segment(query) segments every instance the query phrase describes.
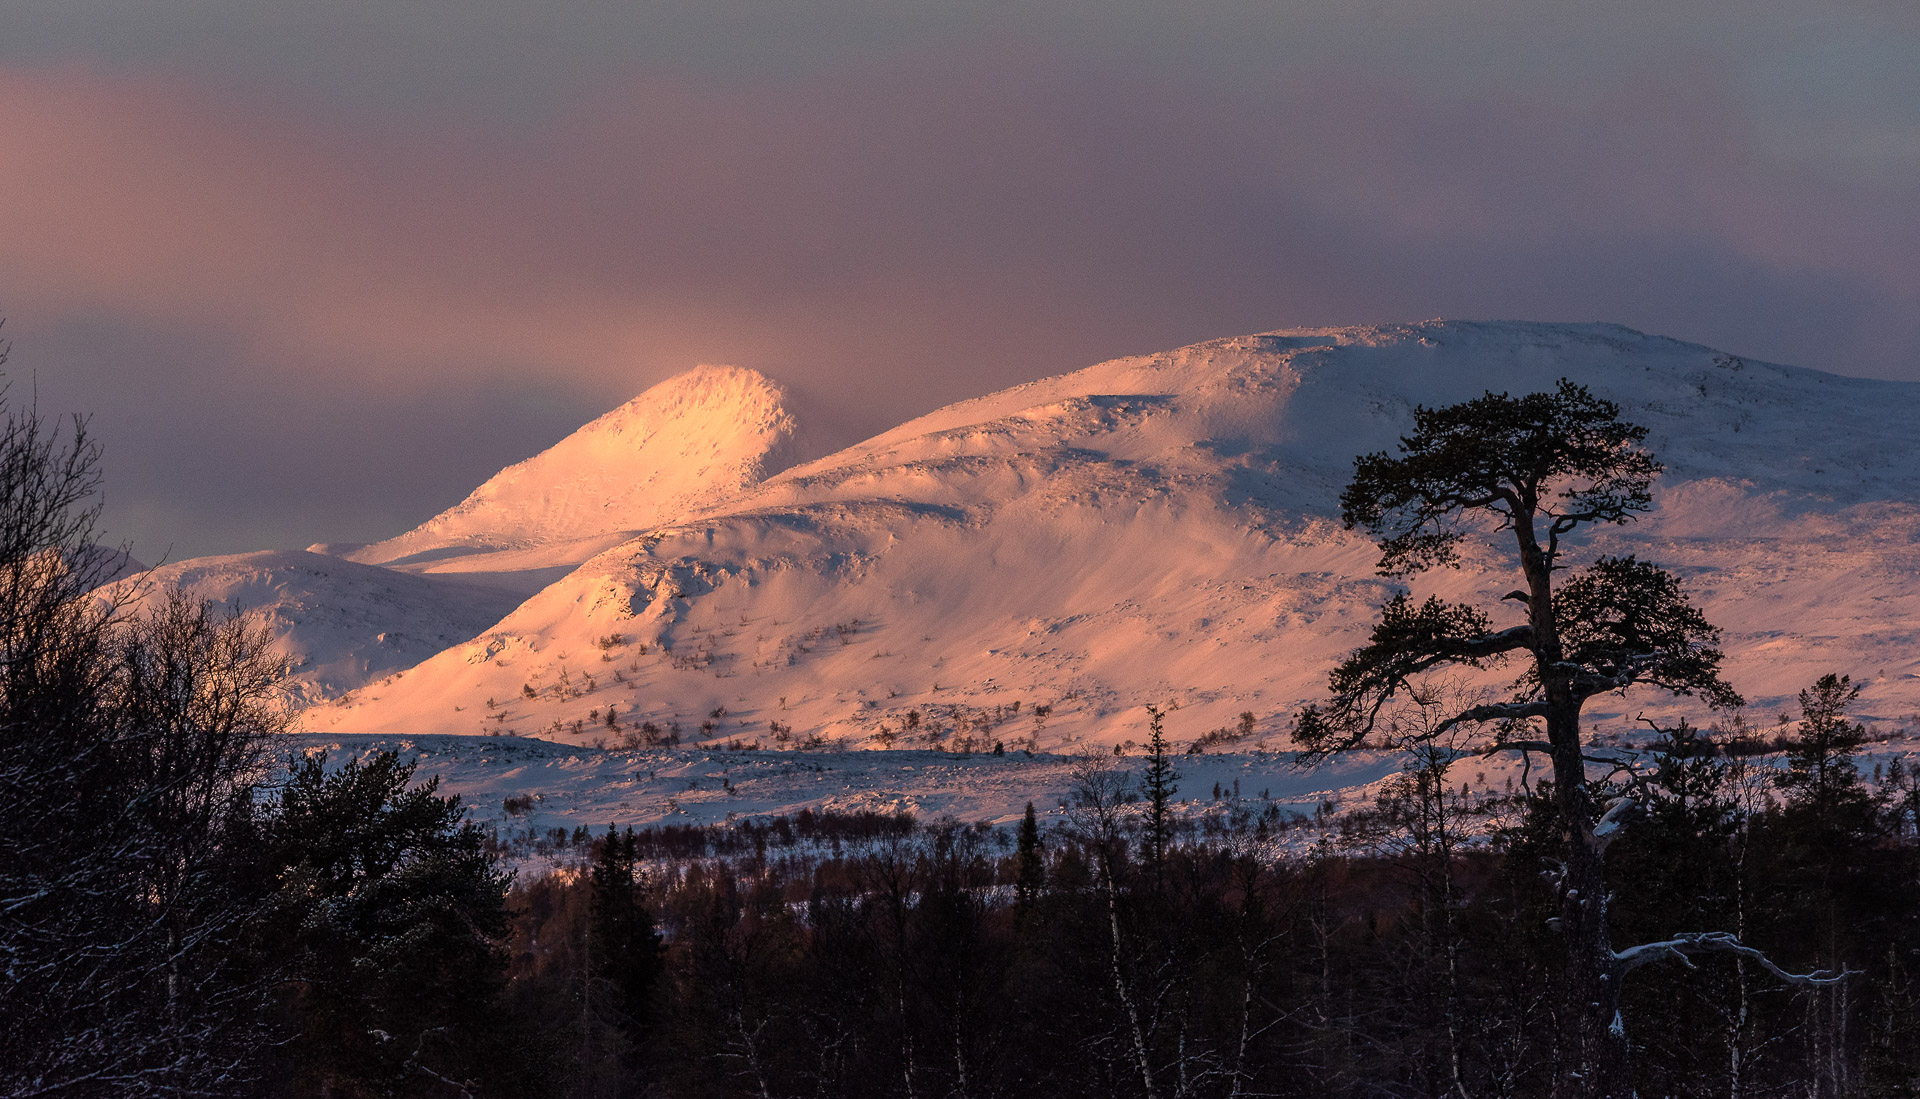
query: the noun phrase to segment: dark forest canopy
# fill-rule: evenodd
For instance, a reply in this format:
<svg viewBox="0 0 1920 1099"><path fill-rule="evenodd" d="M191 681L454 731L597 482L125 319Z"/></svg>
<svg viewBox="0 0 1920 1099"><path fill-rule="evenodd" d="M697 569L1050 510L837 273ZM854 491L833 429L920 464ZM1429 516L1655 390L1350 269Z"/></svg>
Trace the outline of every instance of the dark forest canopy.
<svg viewBox="0 0 1920 1099"><path fill-rule="evenodd" d="M1060 825L1034 834L935 821L904 830L853 817L634 832L636 905L654 918L662 940L639 947L657 973L645 997L614 997L594 952L595 883L563 872L519 884L509 981L565 1095L734 1096L954 1094L1018 1096L1541 1096L1571 1058L1560 1013L1567 952L1548 922L1558 904L1545 868L1561 841L1552 788L1466 795L1433 757L1386 783L1375 802L1318 822L1288 817L1224 795L1180 824L1156 861L1141 775L1093 774ZM1881 775L1878 794L1833 754L1817 695L1805 721L1763 734L1737 725L1669 732L1647 752L1646 815L1614 848L1618 932L1640 942L1683 928L1736 927L1781 967L1852 971L1843 983L1811 987L1782 984L1751 957L1706 954L1627 991L1636 1084L1642 1095L1906 1095L1920 1079L1918 783L1905 767ZM565 833L543 839L552 856L598 868L609 858L604 837L572 846ZM1816 766L1852 793L1817 795L1792 777Z"/></svg>

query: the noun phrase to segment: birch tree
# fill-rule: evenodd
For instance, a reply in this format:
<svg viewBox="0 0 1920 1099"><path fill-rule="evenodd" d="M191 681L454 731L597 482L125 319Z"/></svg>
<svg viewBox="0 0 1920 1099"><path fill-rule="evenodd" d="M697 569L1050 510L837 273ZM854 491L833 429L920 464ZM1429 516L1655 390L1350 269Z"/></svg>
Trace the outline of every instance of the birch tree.
<svg viewBox="0 0 1920 1099"><path fill-rule="evenodd" d="M0 383L0 822L0 1094L233 1094L249 1088L262 984L230 956L251 913L237 864L260 746L283 724L271 702L280 669L260 630L177 597L140 612L135 587L104 595L96 589L126 566L127 553L99 545L101 453L82 417L58 420L15 400Z"/></svg>

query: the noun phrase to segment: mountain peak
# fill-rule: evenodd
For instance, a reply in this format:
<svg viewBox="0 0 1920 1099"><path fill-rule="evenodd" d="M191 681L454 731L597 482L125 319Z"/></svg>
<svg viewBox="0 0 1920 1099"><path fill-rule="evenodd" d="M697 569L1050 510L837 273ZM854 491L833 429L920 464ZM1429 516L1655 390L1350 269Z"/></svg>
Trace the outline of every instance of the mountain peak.
<svg viewBox="0 0 1920 1099"><path fill-rule="evenodd" d="M785 388L756 370L736 366L703 364L656 385L587 424L548 449L493 476L460 503L403 535L353 551L351 559L365 563L392 564L501 549L518 549L568 542L669 522L729 500L769 476L811 455Z"/></svg>

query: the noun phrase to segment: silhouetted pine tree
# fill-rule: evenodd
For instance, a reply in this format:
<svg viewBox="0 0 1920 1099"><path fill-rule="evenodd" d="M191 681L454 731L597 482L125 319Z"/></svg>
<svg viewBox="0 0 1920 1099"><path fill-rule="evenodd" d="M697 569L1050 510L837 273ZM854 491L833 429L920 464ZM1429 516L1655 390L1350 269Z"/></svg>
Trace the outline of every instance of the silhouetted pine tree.
<svg viewBox="0 0 1920 1099"><path fill-rule="evenodd" d="M1041 841L1034 804L1029 800L1018 832L1016 851L1016 896L1023 912L1033 904L1045 886L1045 868L1041 848Z"/></svg>
<svg viewBox="0 0 1920 1099"><path fill-rule="evenodd" d="M278 912L262 933L283 961L289 979L280 1015L290 1035L281 1050L289 1062L282 1084L295 1095L438 1094L450 1089L510 1091L516 1084L520 1043L512 1041L500 1000L506 976L504 880L456 797L437 794L437 779L414 785L414 766L390 751L329 770L324 752L306 757L291 766L265 831L264 861L278 881Z"/></svg>
<svg viewBox="0 0 1920 1099"><path fill-rule="evenodd" d="M1147 762L1141 786L1147 800L1147 813L1142 840L1142 860L1157 879L1172 838L1173 824L1171 813L1171 801L1176 792L1178 776L1173 767L1163 728L1164 713L1156 706L1147 706L1150 719L1150 734L1147 746Z"/></svg>

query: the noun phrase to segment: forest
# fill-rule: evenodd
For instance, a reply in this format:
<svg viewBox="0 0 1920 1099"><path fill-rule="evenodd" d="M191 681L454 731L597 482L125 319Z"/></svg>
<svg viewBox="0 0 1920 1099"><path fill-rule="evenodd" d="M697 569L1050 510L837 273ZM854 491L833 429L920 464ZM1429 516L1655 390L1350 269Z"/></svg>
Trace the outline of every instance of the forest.
<svg viewBox="0 0 1920 1099"><path fill-rule="evenodd" d="M1564 954L1551 920L1557 825L1550 789L1469 799L1432 763L1408 768L1370 807L1318 821L1232 808L1159 826L1151 794L1106 764L1087 771L1058 827L1009 830L898 818L801 815L743 826L611 832L573 847L576 866L516 884L505 903L506 947L493 957L500 1033L514 1037L444 1051L469 1076L509 1090L510 1064L568 1095L1536 1096L1549 1094L1566 1053L1560 1003ZM1920 1089L1920 774L1897 762L1872 790L1852 762L1863 732L1830 707L1845 691L1809 689L1802 718L1781 732L1671 730L1650 745L1646 817L1613 849L1616 931L1625 941L1664 941L1680 930L1733 929L1759 953L1669 958L1634 972L1623 1001L1641 1096L1897 1096ZM1842 977L1811 987L1778 980L1773 968Z"/></svg>
<svg viewBox="0 0 1920 1099"><path fill-rule="evenodd" d="M30 975L6 991L7 1094L718 1096L1530 1096L1550 1094L1565 1058L1562 942L1551 924L1560 828L1550 787L1469 792L1448 774L1455 756L1413 757L1371 804L1308 819L1226 795L1179 807L1177 756L1089 757L1066 810L1010 828L899 816L811 814L723 825L498 837L462 822L463 808L390 753L356 760L303 759L271 781L220 856L199 866L193 898L146 936L75 935L129 953L94 957L95 1003L20 996L69 992L76 973ZM1609 853L1620 940L1658 942L1684 931L1733 930L1757 953L1664 958L1631 974L1622 1012L1641 1096L1901 1096L1920 1090L1920 775L1903 759L1864 775L1855 761L1866 731L1843 713L1851 688L1835 676L1807 690L1800 719L1782 727L1663 731L1643 752L1644 815ZM1817 986L1780 981L1774 971L1839 975ZM502 859L550 869L508 880Z"/></svg>

